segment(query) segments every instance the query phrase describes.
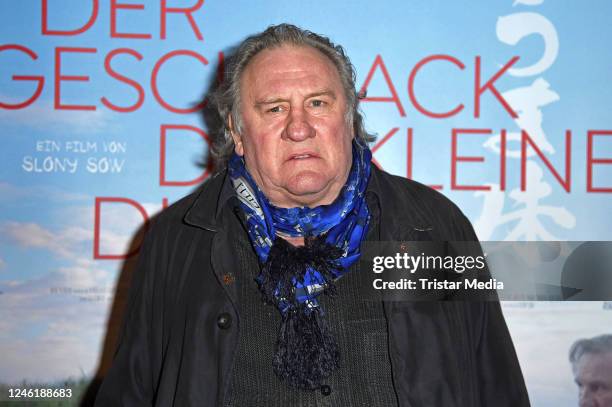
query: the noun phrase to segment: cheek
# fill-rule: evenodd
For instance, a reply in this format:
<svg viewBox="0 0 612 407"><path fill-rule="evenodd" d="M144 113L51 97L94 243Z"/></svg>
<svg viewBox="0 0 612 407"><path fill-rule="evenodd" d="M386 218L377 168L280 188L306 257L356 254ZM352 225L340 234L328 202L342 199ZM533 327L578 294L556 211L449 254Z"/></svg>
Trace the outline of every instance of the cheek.
<svg viewBox="0 0 612 407"><path fill-rule="evenodd" d="M249 145L245 146L245 150L247 151L247 161L251 163L252 166L260 169L264 173L268 175L272 175L277 172L278 167L280 166L280 161L276 158L278 155L276 144L259 139L257 140L252 140Z"/></svg>
<svg viewBox="0 0 612 407"><path fill-rule="evenodd" d="M324 143L330 146L336 146L333 150L337 152L344 152L348 147L349 151L351 147L352 133L348 130L344 121L337 121L332 126L328 123L320 128L315 128L319 135L323 135Z"/></svg>
<svg viewBox="0 0 612 407"><path fill-rule="evenodd" d="M341 149L341 153L345 159L346 160L350 162L352 159L352 137L345 136L345 137L342 141L338 143Z"/></svg>
<svg viewBox="0 0 612 407"><path fill-rule="evenodd" d="M328 164L332 174L342 175L346 172L350 171L352 160L352 151L350 143L346 144L339 140L335 140L336 148L328 150Z"/></svg>

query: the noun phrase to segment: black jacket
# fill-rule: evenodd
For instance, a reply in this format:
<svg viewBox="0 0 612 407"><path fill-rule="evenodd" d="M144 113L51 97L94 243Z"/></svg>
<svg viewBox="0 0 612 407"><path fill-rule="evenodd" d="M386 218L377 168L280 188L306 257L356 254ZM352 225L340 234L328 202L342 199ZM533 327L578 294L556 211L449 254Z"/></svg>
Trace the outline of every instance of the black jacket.
<svg viewBox="0 0 612 407"><path fill-rule="evenodd" d="M229 216L235 216L227 203L234 195L225 171L211 178L196 191L165 210L153 221L145 238L132 284L122 333L113 363L97 395L96 406L219 406L226 394L234 356L240 336L240 317L237 313L233 258L229 243L234 233L245 233L243 229L229 230ZM425 407L530 406L520 368L498 301L432 301L428 302L385 302L393 382L400 406ZM380 239L384 241L437 240L477 240L471 224L456 206L441 194L416 182L390 175L374 167L368 189L380 201Z"/></svg>

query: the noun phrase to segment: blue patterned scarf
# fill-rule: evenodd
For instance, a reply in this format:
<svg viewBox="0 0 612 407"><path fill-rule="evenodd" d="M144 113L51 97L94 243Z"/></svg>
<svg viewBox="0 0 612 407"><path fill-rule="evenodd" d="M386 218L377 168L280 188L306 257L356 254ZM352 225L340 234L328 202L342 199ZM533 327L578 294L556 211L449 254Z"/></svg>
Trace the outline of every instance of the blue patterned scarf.
<svg viewBox="0 0 612 407"><path fill-rule="evenodd" d="M228 171L245 216L249 238L262 266L261 271L256 280L265 300L279 309L282 317L273 363L275 373L291 386L307 389L315 389L339 364L339 353L336 343L326 324L317 297L322 293L334 294L335 290L334 282L348 271L350 266L360 258L360 242L366 237L370 217L365 198L365 193L370 175L371 151L352 142L352 166L347 180L335 201L330 204L314 207L278 208L271 204L254 181L245 166L243 158L234 153L229 162ZM302 235L305 239L305 246L293 247L282 236L297 237Z"/></svg>

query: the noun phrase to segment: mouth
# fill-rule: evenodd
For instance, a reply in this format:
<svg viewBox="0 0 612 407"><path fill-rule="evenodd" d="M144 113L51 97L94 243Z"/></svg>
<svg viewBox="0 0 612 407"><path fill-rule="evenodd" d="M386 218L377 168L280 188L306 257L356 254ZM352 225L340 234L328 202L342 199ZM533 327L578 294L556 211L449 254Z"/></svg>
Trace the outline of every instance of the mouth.
<svg viewBox="0 0 612 407"><path fill-rule="evenodd" d="M318 155L314 154L316 153L308 152L302 152L304 153L299 153L293 154L289 157L288 161L293 160L301 160L314 158L318 158Z"/></svg>

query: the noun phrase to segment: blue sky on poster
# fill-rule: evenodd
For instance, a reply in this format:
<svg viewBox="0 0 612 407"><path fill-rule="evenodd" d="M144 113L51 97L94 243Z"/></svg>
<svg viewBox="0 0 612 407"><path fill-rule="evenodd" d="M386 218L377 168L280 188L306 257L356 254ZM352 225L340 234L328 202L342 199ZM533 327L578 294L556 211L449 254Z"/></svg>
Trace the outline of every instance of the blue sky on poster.
<svg viewBox="0 0 612 407"><path fill-rule="evenodd" d="M414 129L414 179L446 185L443 192L454 200L474 222L483 211L483 197L471 192L449 190L450 128L469 127L515 130L515 124L490 93L483 97L481 119L473 118L474 57L482 56L483 77L488 78L514 55L520 55L519 67L534 63L543 54L543 40L537 35L526 37L514 46L502 43L495 32L499 17L522 13L539 13L551 22L558 36L559 51L553 64L541 74L525 77L504 76L497 84L501 92L529 85L541 76L560 98L544 107L542 125L557 153L550 156L557 169L563 164L563 136L566 129L573 130L572 194L565 193L548 172L543 179L553 187L547 203L565 207L575 219L564 227L547 218L542 221L559 240L610 239L609 194L585 194L585 142L587 129L612 129L609 112L612 90L609 80L612 67L608 44L612 34L606 20L612 11L612 4L605 1L480 1L464 2L435 1L337 2L231 2L209 1L195 14L205 41L198 41L182 16L169 17L168 40L159 40L159 5L148 2L145 11L119 11L118 25L121 31L151 33L153 40L109 39L109 1L102 1L96 23L86 33L73 37L41 36L41 2L13 2L0 5L0 43L25 45L39 55L37 62L17 54L0 54L0 100L18 100L32 93L31 84L16 84L9 79L12 74L45 75L45 87L37 102L22 111L0 110L2 147L0 154L0 312L12 314L1 319L0 346L15 349L37 343L41 353L61 335L77 350L72 360L88 372L93 369L109 302L84 302L71 295L49 294L52 287L113 287L120 262L92 260L93 208L95 196L125 196L140 202L150 214L159 209L164 196L172 203L194 187L159 187L159 123L204 126L198 114L182 115L169 112L156 103L149 84L152 68L163 54L179 48L197 51L211 62L205 67L187 57L169 61L159 75L160 93L175 105L186 106L199 100L214 71L218 52L226 50L247 35L270 24L288 21L328 35L344 46L358 71L357 85L361 85L377 54L383 58L407 115L401 118L393 103L363 103L368 128L382 136L395 126L400 132L376 153L376 158L390 172L405 174L405 133L408 126ZM24 156L43 157L48 153L36 152L36 140L81 141L125 143L126 153L112 156L125 162L119 174L93 174L85 170L85 157L109 156L101 151L92 154L58 153L59 157L79 158L79 169L73 174L24 172ZM461 101L467 106L457 117L437 121L420 114L410 103L407 92L408 73L420 59L433 54L450 54L467 65L463 72L444 64L433 64L420 75L416 91L423 102L436 111L446 109ZM96 54L65 55L65 74L91 76L88 83L63 83L62 98L65 102L97 105L94 113L53 110L53 51L56 46L96 47ZM169 178L194 179L200 172L196 165L205 145L196 135L168 141ZM122 251L142 219L134 210L108 207L104 213L103 248L110 252ZM124 106L135 102L137 92L111 78L104 70L104 58L112 49L129 46L143 55L142 62L126 55L113 59L112 67L143 85L146 102L135 113L115 113L99 103L102 96ZM49 19L53 27L72 28L87 19L91 2L49 0ZM471 163L460 164L462 180L475 183L496 182L496 155L482 148L480 141L461 144L464 155L485 155L488 164L470 172ZM77 366L58 356L47 377L80 373ZM8 369L0 368L0 381L31 374L34 363L17 368L17 361ZM378 71L370 86L369 94L387 96L389 92ZM516 160L509 160L508 195L518 184ZM501 239L510 234L516 220L492 232L491 238ZM600 141L598 155L612 157L612 141ZM601 168L598 184L608 184L612 171ZM518 202L506 200L506 208L515 209ZM175 5L191 5L194 1L174 1Z"/></svg>

